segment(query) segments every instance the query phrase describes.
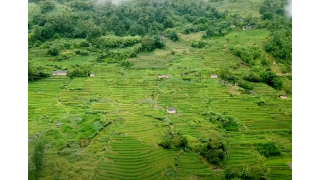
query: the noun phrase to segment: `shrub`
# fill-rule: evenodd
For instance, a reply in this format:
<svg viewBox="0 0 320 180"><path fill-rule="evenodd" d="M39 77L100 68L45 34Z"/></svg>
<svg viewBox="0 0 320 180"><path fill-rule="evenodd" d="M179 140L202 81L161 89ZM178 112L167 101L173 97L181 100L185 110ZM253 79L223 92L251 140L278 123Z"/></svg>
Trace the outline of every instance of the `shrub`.
<svg viewBox="0 0 320 180"><path fill-rule="evenodd" d="M29 168L29 172L32 173L27 175L32 178L38 179L38 177L44 166L44 155L45 143L44 139L40 138L41 139L38 139L36 143L32 154L28 163L29 164L32 166Z"/></svg>
<svg viewBox="0 0 320 180"><path fill-rule="evenodd" d="M199 31L197 27L189 27L185 29L184 32L186 34L195 33Z"/></svg>
<svg viewBox="0 0 320 180"><path fill-rule="evenodd" d="M177 33L175 32L177 31L172 31L168 34L168 38L173 41L178 41L179 39L179 37Z"/></svg>
<svg viewBox="0 0 320 180"><path fill-rule="evenodd" d="M49 70L43 66L34 64L28 63L28 81L31 81L38 80L45 77L50 77L50 73L48 72Z"/></svg>
<svg viewBox="0 0 320 180"><path fill-rule="evenodd" d="M245 62L251 65L253 65L256 63L253 61L260 57L260 51L259 47L253 46L250 47L236 47L234 50L234 54L239 57Z"/></svg>
<svg viewBox="0 0 320 180"><path fill-rule="evenodd" d="M281 89L282 87L282 82L280 77L278 77L272 72L268 70L264 71L260 71L260 77L261 77L263 82L276 89Z"/></svg>
<svg viewBox="0 0 320 180"><path fill-rule="evenodd" d="M236 80L236 78L231 71L230 73L228 68L222 68L221 70L220 68L219 77L224 80L233 82L233 84Z"/></svg>
<svg viewBox="0 0 320 180"><path fill-rule="evenodd" d="M165 44L159 36L154 36L154 48L164 49L163 48L165 47Z"/></svg>
<svg viewBox="0 0 320 180"><path fill-rule="evenodd" d="M125 47L132 46L135 44L140 43L142 39L141 38L140 36L131 36L121 37L110 35L105 35L107 36L102 36L98 38L91 43L97 47L102 48L108 48L121 47L119 46Z"/></svg>
<svg viewBox="0 0 320 180"><path fill-rule="evenodd" d="M218 138L212 139L210 138L207 144L206 142L205 144L200 150L200 155L202 155L204 157L211 163L217 164L223 161L224 160L226 155L225 154L226 149L224 143L222 143L220 139L216 139Z"/></svg>
<svg viewBox="0 0 320 180"><path fill-rule="evenodd" d="M203 41L195 41L191 43L191 47L197 48L201 48L205 47L207 43Z"/></svg>
<svg viewBox="0 0 320 180"><path fill-rule="evenodd" d="M228 131L237 131L238 129L238 125L236 121L233 117L221 115L218 114L216 120L220 122L222 126L222 128L226 129Z"/></svg>
<svg viewBox="0 0 320 180"><path fill-rule="evenodd" d="M48 55L53 56L58 56L60 52L60 50L56 47L51 47L47 52Z"/></svg>
<svg viewBox="0 0 320 180"><path fill-rule="evenodd" d="M169 133L166 136L165 134L164 140L158 144L160 146L166 149L171 149L182 148L187 147L187 142L188 144L186 137L182 136L183 135L178 135L174 136L173 134Z"/></svg>
<svg viewBox="0 0 320 180"><path fill-rule="evenodd" d="M70 69L68 73L68 76L72 78L77 77L87 77L90 73L90 69L88 67L84 66L82 67L72 67L68 69Z"/></svg>
<svg viewBox="0 0 320 180"><path fill-rule="evenodd" d="M258 82L256 83L261 82L262 82L262 78L258 75L260 74L253 73L253 72L249 74L244 76L243 79L247 81L254 82Z"/></svg>
<svg viewBox="0 0 320 180"><path fill-rule="evenodd" d="M254 145L261 155L263 155L268 158L268 157L273 156L281 155L281 153L279 149L277 148L273 142L270 142L266 143L260 143L254 144Z"/></svg>
<svg viewBox="0 0 320 180"><path fill-rule="evenodd" d="M234 179L234 180L238 179L257 180L269 180L269 175L268 170L266 167L262 166L249 166L251 167L241 168L226 168L224 172L224 175L226 179Z"/></svg>
<svg viewBox="0 0 320 180"><path fill-rule="evenodd" d="M123 67L130 67L132 65L128 60L124 60L120 62L120 66Z"/></svg>
<svg viewBox="0 0 320 180"><path fill-rule="evenodd" d="M89 55L89 51L83 50L76 50L75 53L79 55L84 56Z"/></svg>
<svg viewBox="0 0 320 180"><path fill-rule="evenodd" d="M253 90L253 86L248 83L244 81L239 81L238 84L238 86L248 90Z"/></svg>
<svg viewBox="0 0 320 180"><path fill-rule="evenodd" d="M155 43L154 38L153 38L150 36L147 36L143 37L141 44L141 47L142 51L151 51L155 49L154 45Z"/></svg>
<svg viewBox="0 0 320 180"><path fill-rule="evenodd" d="M85 40L82 40L79 42L79 46L82 47L89 47L90 45L90 43L89 42Z"/></svg>

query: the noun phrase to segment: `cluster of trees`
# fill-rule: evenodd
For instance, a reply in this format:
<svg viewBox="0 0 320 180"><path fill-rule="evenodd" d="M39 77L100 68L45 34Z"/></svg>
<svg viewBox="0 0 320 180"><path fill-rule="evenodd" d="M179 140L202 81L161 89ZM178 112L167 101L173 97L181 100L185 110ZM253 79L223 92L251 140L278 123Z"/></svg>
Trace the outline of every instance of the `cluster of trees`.
<svg viewBox="0 0 320 180"><path fill-rule="evenodd" d="M119 36L137 36L154 35L167 29L177 27L187 23L191 23L199 29L206 30L210 25L215 24L226 15L219 12L212 6L201 1L193 0L152 1L146 0L137 0L132 2L115 5L110 2L99 3L94 1L86 0L70 0L66 1L56 0L29 0L28 7L29 11L28 22L29 35L30 35L29 41L31 44L61 37L72 38L86 38L90 41L96 38L110 33Z"/></svg>
<svg viewBox="0 0 320 180"><path fill-rule="evenodd" d="M42 170L44 166L44 157L45 143L44 139L41 138L36 141L34 149L31 155L28 156L28 179L33 180L34 180L38 179Z"/></svg>
<svg viewBox="0 0 320 180"><path fill-rule="evenodd" d="M141 52L142 47L140 46L138 46L131 49L127 49L120 51L112 51L108 49L104 50L103 52L99 52L98 56L96 57L96 61L99 62L119 62L119 61L127 59L127 58L136 57L139 52Z"/></svg>
<svg viewBox="0 0 320 180"><path fill-rule="evenodd" d="M191 43L191 47L198 48L202 48L206 46L207 44L205 41L201 40L199 41L194 41Z"/></svg>
<svg viewBox="0 0 320 180"><path fill-rule="evenodd" d="M228 34L231 30L230 26L231 24L225 21L220 21L218 22L214 22L211 26L207 28L205 34L204 33L203 38L214 37L224 36L224 35Z"/></svg>
<svg viewBox="0 0 320 180"><path fill-rule="evenodd" d="M28 81L33 81L38 80L45 77L49 77L50 75L49 71L46 67L36 64L28 63Z"/></svg>
<svg viewBox="0 0 320 180"><path fill-rule="evenodd" d="M221 68L219 72L219 77L224 80L233 83L238 83L239 86L243 88L248 90L252 90L253 86L251 84L244 82L247 81L257 83L261 82L267 84L272 87L278 90L279 90L284 87L283 86L282 79L274 73L272 72L270 68L264 68L260 67L259 69L253 70L248 74L243 76L244 77L236 77L233 73L228 70L231 68Z"/></svg>
<svg viewBox="0 0 320 180"><path fill-rule="evenodd" d="M288 1L284 0L265 0L259 11L262 15L263 21L264 19L266 23L266 27L271 31L271 36L269 40L265 45L265 50L269 53L276 59L277 63L280 63L282 68L280 69L285 73L291 71L292 61L292 19L285 16L284 7Z"/></svg>
<svg viewBox="0 0 320 180"><path fill-rule="evenodd" d="M272 72L270 68L266 68L266 69L261 68L257 70L259 72L254 71L250 72L250 73L242 77L244 80L256 83L261 82L265 83L274 88L280 90L282 87L282 82L281 77L279 77L274 73Z"/></svg>
<svg viewBox="0 0 320 180"><path fill-rule="evenodd" d="M90 74L90 67L86 65L80 66L76 64L74 65L72 65L68 67L68 76L72 78L77 77L88 77Z"/></svg>
<svg viewBox="0 0 320 180"><path fill-rule="evenodd" d="M185 150L190 150L198 153L205 158L211 163L216 164L220 164L226 157L226 147L224 143L222 142L221 137L217 134L211 135L212 138L210 138L204 142L201 143L195 146L191 146L188 142L187 138L179 133L175 134L171 132L169 132L164 136L163 141L159 143L159 147L160 146L166 149L177 149L182 148Z"/></svg>
<svg viewBox="0 0 320 180"><path fill-rule="evenodd" d="M171 149L182 148L186 148L188 143L186 137L183 136L179 134L175 135L171 132L169 132L164 136L163 141L159 143L159 147L160 146L166 149Z"/></svg>
<svg viewBox="0 0 320 180"><path fill-rule="evenodd" d="M269 157L274 156L281 155L281 151L277 148L273 142L269 142L267 143L260 143L254 144L254 145L261 155L263 155L268 158Z"/></svg>
<svg viewBox="0 0 320 180"><path fill-rule="evenodd" d="M213 139L209 138L209 141L203 145L200 149L200 155L201 155L207 159L210 163L217 164L221 163L226 157L226 148L224 143L222 143L222 141L215 139L217 138Z"/></svg>
<svg viewBox="0 0 320 180"><path fill-rule="evenodd" d="M269 172L267 168L265 166L261 166L255 165L256 166L252 166L244 168L228 168L224 171L224 175L226 179L230 180L234 179L238 179L255 180L269 180L270 178Z"/></svg>
<svg viewBox="0 0 320 180"><path fill-rule="evenodd" d="M231 116L227 116L219 114L217 114L217 116L216 120L220 122L222 126L222 128L226 129L228 131L237 131L238 129L238 124L236 120L232 117Z"/></svg>
<svg viewBox="0 0 320 180"><path fill-rule="evenodd" d="M131 36L119 37L111 35L105 35L107 36L103 36L99 37L93 41L92 40L92 44L96 47L100 48L104 48L123 47L133 46L133 45L141 42L142 38L139 36Z"/></svg>
<svg viewBox="0 0 320 180"><path fill-rule="evenodd" d="M242 59L242 60L250 65L254 65L255 64L255 60L259 58L261 55L260 56L261 51L259 47L255 46L250 46L246 47L242 46L240 47L238 46L233 49L234 54Z"/></svg>

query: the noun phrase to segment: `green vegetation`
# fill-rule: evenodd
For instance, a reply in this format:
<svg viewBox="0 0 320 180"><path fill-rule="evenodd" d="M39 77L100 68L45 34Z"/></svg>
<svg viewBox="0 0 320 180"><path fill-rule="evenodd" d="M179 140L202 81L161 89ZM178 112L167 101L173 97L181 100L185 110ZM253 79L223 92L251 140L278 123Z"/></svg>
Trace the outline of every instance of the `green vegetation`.
<svg viewBox="0 0 320 180"><path fill-rule="evenodd" d="M276 147L274 143L270 142L268 143L263 143L265 144L260 143L256 144L255 145L257 149L260 153L261 154L268 158L268 157L273 156L280 155L281 153L281 151Z"/></svg>
<svg viewBox="0 0 320 180"><path fill-rule="evenodd" d="M125 2L116 5L109 2L99 2L88 0L29 0L28 29L28 151L29 159L28 163L29 179L215 179L219 180L228 179L292 179L292 171L286 163L292 162L292 124L291 25L291 19L284 17L283 10L284 0L256 0L252 1L238 0L172 0L168 1L146 0L138 0ZM68 70L68 76L51 76L52 70ZM178 111L174 114L167 113L167 107L175 107ZM158 79L157 75L169 74L169 78ZM283 100L278 97L284 93L289 97ZM218 78L209 78L213 74L218 74Z"/></svg>

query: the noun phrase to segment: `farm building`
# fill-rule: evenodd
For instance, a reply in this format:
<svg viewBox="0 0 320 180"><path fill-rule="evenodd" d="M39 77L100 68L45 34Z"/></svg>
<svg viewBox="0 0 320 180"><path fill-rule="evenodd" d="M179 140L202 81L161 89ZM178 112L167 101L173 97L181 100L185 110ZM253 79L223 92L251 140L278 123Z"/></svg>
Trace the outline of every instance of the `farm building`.
<svg viewBox="0 0 320 180"><path fill-rule="evenodd" d="M90 77L91 75L92 77L96 75L92 73L90 73Z"/></svg>
<svg viewBox="0 0 320 180"><path fill-rule="evenodd" d="M165 78L169 78L169 75L158 75L158 79Z"/></svg>
<svg viewBox="0 0 320 180"><path fill-rule="evenodd" d="M176 108L172 107L168 107L167 110L168 113L172 114L176 113Z"/></svg>
<svg viewBox="0 0 320 180"><path fill-rule="evenodd" d="M285 95L280 95L279 97L283 99L287 99L287 96Z"/></svg>
<svg viewBox="0 0 320 180"><path fill-rule="evenodd" d="M68 72L69 71L63 70L58 70L56 71L52 71L52 74L53 76L56 75L66 76Z"/></svg>
<svg viewBox="0 0 320 180"><path fill-rule="evenodd" d="M248 26L243 26L243 30L250 29L254 29L256 27L253 25L246 25Z"/></svg>
<svg viewBox="0 0 320 180"><path fill-rule="evenodd" d="M210 78L218 78L218 75L216 74L211 74Z"/></svg>

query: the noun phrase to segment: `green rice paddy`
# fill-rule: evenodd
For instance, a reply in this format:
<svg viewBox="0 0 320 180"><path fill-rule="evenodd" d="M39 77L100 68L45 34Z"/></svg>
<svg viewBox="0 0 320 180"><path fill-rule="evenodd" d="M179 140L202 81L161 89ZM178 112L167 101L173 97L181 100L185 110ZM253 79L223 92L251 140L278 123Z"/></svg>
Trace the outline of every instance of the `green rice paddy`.
<svg viewBox="0 0 320 180"><path fill-rule="evenodd" d="M140 54L136 57L128 60L134 64L129 68L124 68L115 63L93 63L94 55L86 56L76 56L69 60L59 62L51 61L43 54L35 50L29 52L30 60L42 64L65 66L72 64L92 64L92 70L96 76L83 78L51 77L34 82L28 82L28 114L29 154L33 148L33 143L39 133L46 136L48 140L45 152L45 166L42 179L97 179L101 180L112 179L224 179L223 172L226 167L245 167L258 164L265 165L270 169L271 179L292 179L292 172L287 163L292 162L292 102L290 94L287 99L281 99L277 96L282 93L265 84L259 83L254 84L254 95L243 93L240 87L230 84L225 85L220 83L220 79L209 79L210 74L225 66L233 66L239 62L238 58L222 46L232 46L237 44L262 46L269 34L265 29L243 31L234 31L224 37L209 39L209 46L203 49L190 48L189 44L193 36L201 37L197 34L180 35L182 40L175 43L168 40L166 49ZM184 152L180 150L167 150L157 145L171 128L175 132L179 132L193 140L209 137L212 132L219 132L226 142L228 152L223 167L216 167L194 152ZM235 118L239 124L239 131L225 131L200 114L205 111L219 112ZM253 144L271 142L281 149L281 156L267 158L263 156L254 148ZM241 75L249 71L250 67L242 65L232 72ZM178 110L176 114L169 114L165 111L167 107L174 107ZM156 79L158 74L169 74L171 78L160 80ZM187 80L183 80L182 76L183 72L190 72ZM258 106L257 102L262 100L266 103L262 106ZM208 106L205 102L208 98L213 99ZM87 142L81 142L82 139L92 139ZM156 116L165 117L160 121ZM176 50L175 56L169 53Z"/></svg>

